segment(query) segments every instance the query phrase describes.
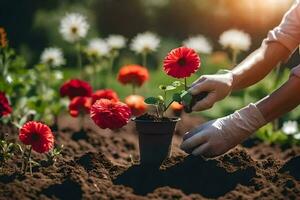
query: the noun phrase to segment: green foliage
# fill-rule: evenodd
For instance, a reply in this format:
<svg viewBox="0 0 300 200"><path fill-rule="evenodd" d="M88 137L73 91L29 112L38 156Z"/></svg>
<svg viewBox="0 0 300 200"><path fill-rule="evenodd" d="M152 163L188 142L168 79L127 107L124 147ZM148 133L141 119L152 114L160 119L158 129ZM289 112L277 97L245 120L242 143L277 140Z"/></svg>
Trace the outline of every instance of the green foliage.
<svg viewBox="0 0 300 200"><path fill-rule="evenodd" d="M0 167L2 167L5 162L13 157L17 151L22 151L22 149L20 145L18 144L8 142L4 140L0 140Z"/></svg>
<svg viewBox="0 0 300 200"><path fill-rule="evenodd" d="M274 127L272 123L270 123L259 129L256 133L256 137L262 140L271 144L282 144L291 143L292 138L289 137L284 133L280 130L274 130Z"/></svg>
<svg viewBox="0 0 300 200"><path fill-rule="evenodd" d="M55 148L50 151L50 152L46 154L47 156L47 162L51 165L53 165L57 160L60 155L61 157L61 153L64 147L64 145L62 145L60 146Z"/></svg>

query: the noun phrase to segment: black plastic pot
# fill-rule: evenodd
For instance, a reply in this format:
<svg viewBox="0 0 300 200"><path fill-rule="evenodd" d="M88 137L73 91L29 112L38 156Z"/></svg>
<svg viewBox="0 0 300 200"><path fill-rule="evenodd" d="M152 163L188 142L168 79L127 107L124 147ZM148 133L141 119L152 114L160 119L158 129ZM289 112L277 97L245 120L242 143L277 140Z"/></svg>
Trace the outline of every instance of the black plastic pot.
<svg viewBox="0 0 300 200"><path fill-rule="evenodd" d="M140 162L141 165L146 165L150 166L159 167L164 160L171 155L171 149L172 139L176 124L181 118L171 118L170 121L159 121L146 120L134 119L136 125L136 129L139 135Z"/></svg>

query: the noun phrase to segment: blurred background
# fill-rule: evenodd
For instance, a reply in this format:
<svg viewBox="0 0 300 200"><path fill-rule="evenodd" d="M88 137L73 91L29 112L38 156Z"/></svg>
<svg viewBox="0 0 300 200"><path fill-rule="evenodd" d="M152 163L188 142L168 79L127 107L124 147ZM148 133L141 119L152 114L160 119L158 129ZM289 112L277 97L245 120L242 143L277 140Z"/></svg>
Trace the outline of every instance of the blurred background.
<svg viewBox="0 0 300 200"><path fill-rule="evenodd" d="M220 34L224 31L230 28L237 28L243 30L251 35L252 42L251 46L252 50L258 47L269 30L278 25L283 15L292 4L294 0L42 0L0 0L0 25L7 30L11 46L17 48L22 54L26 56L29 63L37 63L40 53L45 47L55 44L60 44L64 50L72 47L63 41L58 31L60 20L65 13L72 12L79 12L87 16L91 26L90 37L97 36L105 37L111 34L120 34L130 38L143 31L152 31L163 37L179 42L189 36L197 34L203 34L211 39L216 49L220 48L217 41Z"/></svg>

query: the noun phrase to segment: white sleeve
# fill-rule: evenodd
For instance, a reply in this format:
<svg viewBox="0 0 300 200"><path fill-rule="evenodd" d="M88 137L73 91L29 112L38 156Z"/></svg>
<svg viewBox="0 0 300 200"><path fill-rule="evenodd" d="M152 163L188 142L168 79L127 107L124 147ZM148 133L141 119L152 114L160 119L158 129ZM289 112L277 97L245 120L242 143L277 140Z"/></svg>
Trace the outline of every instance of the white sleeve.
<svg viewBox="0 0 300 200"><path fill-rule="evenodd" d="M288 49L289 49L292 54L298 47L300 43L300 3L298 0L289 10L284 16L279 26L278 26L269 32L267 37L264 41L264 43L274 42L278 42L280 43Z"/></svg>

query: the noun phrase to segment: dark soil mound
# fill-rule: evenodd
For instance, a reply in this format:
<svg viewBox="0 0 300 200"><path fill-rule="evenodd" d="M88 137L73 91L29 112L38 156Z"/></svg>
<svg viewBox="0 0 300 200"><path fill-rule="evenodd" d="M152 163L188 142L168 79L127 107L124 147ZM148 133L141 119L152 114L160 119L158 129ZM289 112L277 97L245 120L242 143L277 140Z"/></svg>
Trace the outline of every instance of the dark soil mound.
<svg viewBox="0 0 300 200"><path fill-rule="evenodd" d="M264 144L257 141L249 141L247 147L239 147L220 157L206 160L200 157L188 156L178 148L181 141L181 134L200 123L201 119L194 117L184 116L179 124L173 142L173 154L159 169L138 165L138 152L136 132L132 123L116 132L98 129L89 121L85 121L84 132L74 125L80 124L73 119L65 117L59 120L59 130L56 134L57 143L65 146L62 157L52 166L42 166L35 169L33 175L28 174L21 176L18 171L19 163L15 160L8 162L0 175L0 199L122 199L129 200L142 199L181 199L185 200L214 198L221 199L300 199L300 181L299 172L300 166L299 147L283 148ZM17 136L16 130L9 127L2 127L9 135L9 140L15 140ZM33 154L34 159L44 159L44 156Z"/></svg>

